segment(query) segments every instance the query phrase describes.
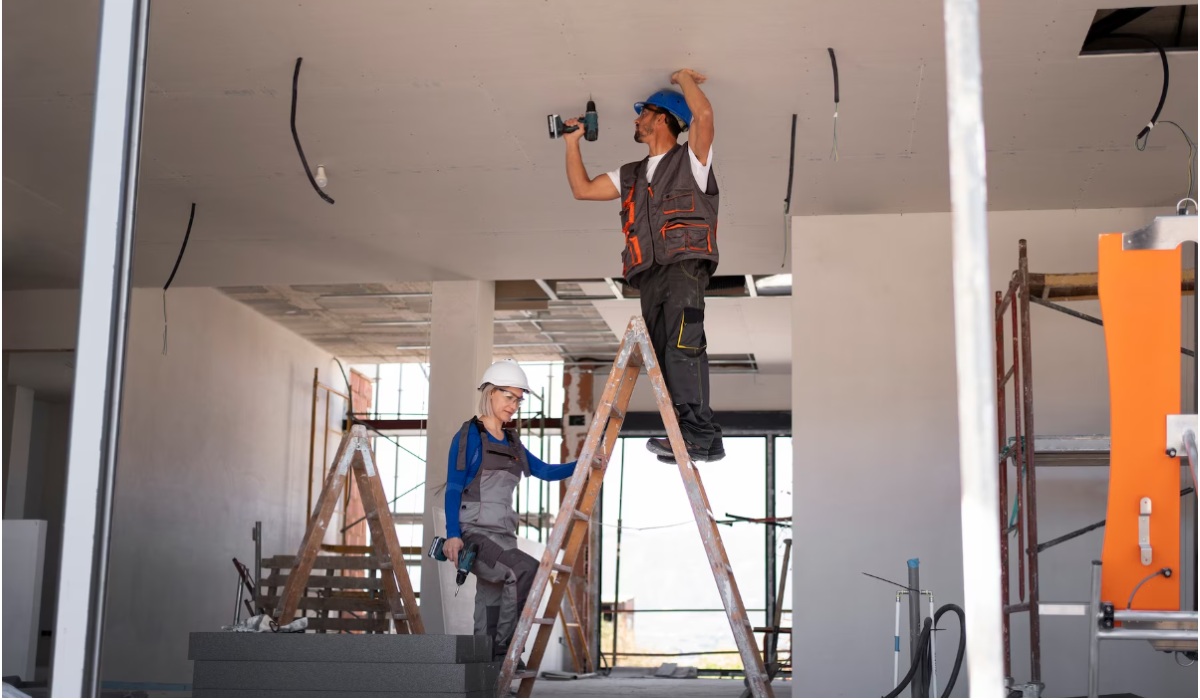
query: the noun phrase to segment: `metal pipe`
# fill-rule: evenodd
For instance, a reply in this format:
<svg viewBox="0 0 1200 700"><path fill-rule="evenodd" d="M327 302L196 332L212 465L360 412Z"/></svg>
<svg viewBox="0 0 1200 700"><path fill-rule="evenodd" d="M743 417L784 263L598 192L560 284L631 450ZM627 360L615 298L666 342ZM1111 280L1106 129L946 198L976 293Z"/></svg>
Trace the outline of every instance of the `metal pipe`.
<svg viewBox="0 0 1200 700"><path fill-rule="evenodd" d="M910 594L908 598L909 606L909 612L910 662L916 664L919 657L918 643L922 620L920 612L919 558L908 559L908 586ZM918 666L910 685L910 696L915 697L920 697L918 690L924 683L924 669Z"/></svg>
<svg viewBox="0 0 1200 700"><path fill-rule="evenodd" d="M1021 292L1023 278L1016 272L1010 285L1014 300L1011 317L1014 390L1014 400L1013 411L1015 438L1013 446L1016 487L1015 513L1018 538L1018 602L1026 602L1026 574L1025 570L1026 556L1024 520L1026 511L1024 496L1024 480L1026 471L1025 440L1026 434L1023 430L1022 398L1023 394L1023 383L1021 365L1021 347L1020 340L1022 331L1019 325L1019 316L1016 300ZM1019 245L1019 260L1025 258L1025 247L1023 239Z"/></svg>
<svg viewBox="0 0 1200 700"><path fill-rule="evenodd" d="M1148 610L1116 610L1112 619L1118 622L1180 622L1196 624L1198 620L1198 613L1194 611L1170 611ZM1193 634L1197 631L1192 629Z"/></svg>
<svg viewBox="0 0 1200 700"><path fill-rule="evenodd" d="M1019 263L1019 272L1021 279L1021 295L1017 298L1022 330L1021 342L1024 367L1022 378L1022 405L1025 415L1025 427L1027 438L1025 448L1026 471L1025 475L1027 544L1022 544L1022 556L1028 556L1029 592L1030 609L1029 613L1031 685L1041 688L1040 639L1040 584L1038 560L1038 551L1036 482L1036 437L1032 383L1032 351L1028 260L1025 247L1022 242Z"/></svg>
<svg viewBox="0 0 1200 700"><path fill-rule="evenodd" d="M130 298L130 279L142 126L149 0L107 0L101 7L86 216L70 437L51 686L51 695L87 697L98 695L112 515Z"/></svg>
<svg viewBox="0 0 1200 700"><path fill-rule="evenodd" d="M312 513L313 479L315 459L316 415L318 400L319 368L314 368L313 381L311 414L310 437L310 450L308 470L307 491L306 522L311 522Z"/></svg>
<svg viewBox="0 0 1200 700"><path fill-rule="evenodd" d="M765 554L766 584L765 597L766 602L765 625L778 627L776 611L780 604L776 597L778 584L776 569L776 527L765 527ZM776 465L775 436L766 436L765 441L766 452L765 497L765 516L773 519L776 515ZM770 663L775 662L778 642L778 635L769 635L764 636L764 658ZM786 577L786 570L781 575Z"/></svg>
<svg viewBox="0 0 1200 700"><path fill-rule="evenodd" d="M989 296L986 181L978 0L944 0L953 241L956 359L958 390L963 567L967 636L967 664L971 695L998 697L1003 695L1001 601L999 586L999 552L991 547L998 544L999 530L993 514L998 494L993 462L996 443L994 376Z"/></svg>
<svg viewBox="0 0 1200 700"><path fill-rule="evenodd" d="M1101 572L1101 562L1093 559L1092 566L1092 575L1089 605L1089 624L1088 629L1089 639L1088 662L1088 697L1098 697L1099 669L1099 643Z"/></svg>
<svg viewBox="0 0 1200 700"><path fill-rule="evenodd" d="M1002 621L1003 674L1006 679L1011 676L1010 619L1008 610L1010 590L1009 579L1009 559L1007 525L1007 469L1008 459L1006 454L1007 420L1006 390L1005 385L1010 372L1005 370L1003 301L1001 293L997 291L995 295L995 332L997 388L997 448L1000 455L997 469L1000 540L1000 574ZM1011 372L1016 373L1014 364Z"/></svg>
<svg viewBox="0 0 1200 700"><path fill-rule="evenodd" d="M625 441L621 442L621 457L619 478L618 511L616 533L615 567L614 572L613 630L613 668L617 666L619 620L618 616L621 555L621 547L623 527L623 491L625 464Z"/></svg>
<svg viewBox="0 0 1200 700"><path fill-rule="evenodd" d="M906 591L897 591L895 601L896 602L895 609L894 648L893 679L893 687L899 684L899 675L898 671L899 667L900 651L900 628L901 598Z"/></svg>
<svg viewBox="0 0 1200 700"><path fill-rule="evenodd" d="M936 625L931 624L930 633L931 660L930 683L930 697L934 698L938 697L936 656ZM935 605L933 591L924 592L928 595L929 617L932 622L935 616Z"/></svg>
<svg viewBox="0 0 1200 700"><path fill-rule="evenodd" d="M1109 630L1097 630L1098 639L1123 640L1169 641L1197 641L1197 630L1173 629L1138 629L1116 628Z"/></svg>

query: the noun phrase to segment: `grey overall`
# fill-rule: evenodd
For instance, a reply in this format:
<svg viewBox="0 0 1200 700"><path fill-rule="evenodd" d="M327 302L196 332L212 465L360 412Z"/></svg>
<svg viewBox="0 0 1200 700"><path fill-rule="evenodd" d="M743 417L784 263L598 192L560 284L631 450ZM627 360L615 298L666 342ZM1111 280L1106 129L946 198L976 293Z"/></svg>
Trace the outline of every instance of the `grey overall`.
<svg viewBox="0 0 1200 700"><path fill-rule="evenodd" d="M462 538L466 546L479 545L479 551L472 571L477 579L473 633L491 638L494 659L502 659L507 652L520 614L526 601L540 562L517 548L518 515L513 506L514 492L522 476L530 475L524 448L515 431L505 430L506 446L489 440L485 427L477 419L465 422L458 438L460 447L457 468L465 471L467 432L473 426L481 432L482 462L477 477L464 489L460 514Z"/></svg>

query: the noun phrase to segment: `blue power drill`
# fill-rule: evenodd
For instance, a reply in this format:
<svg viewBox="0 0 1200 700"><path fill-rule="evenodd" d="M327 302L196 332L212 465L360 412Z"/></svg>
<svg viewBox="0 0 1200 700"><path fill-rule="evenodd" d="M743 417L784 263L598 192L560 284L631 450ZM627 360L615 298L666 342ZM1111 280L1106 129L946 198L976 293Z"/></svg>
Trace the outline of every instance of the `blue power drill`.
<svg viewBox="0 0 1200 700"><path fill-rule="evenodd" d="M465 583L467 576L470 572L477 557L479 549L479 544L470 544L459 553L457 565L456 583L459 588ZM446 541L445 537L435 536L427 553L429 557L439 561L447 561L443 548ZM456 587L456 596L459 591Z"/></svg>
<svg viewBox="0 0 1200 700"><path fill-rule="evenodd" d="M594 101L589 99L586 106L585 114L579 117L585 132L584 138L588 141L596 141L598 137L598 116ZM575 132L580 126L566 126L560 116L555 113L547 116L550 139L560 138L563 134Z"/></svg>

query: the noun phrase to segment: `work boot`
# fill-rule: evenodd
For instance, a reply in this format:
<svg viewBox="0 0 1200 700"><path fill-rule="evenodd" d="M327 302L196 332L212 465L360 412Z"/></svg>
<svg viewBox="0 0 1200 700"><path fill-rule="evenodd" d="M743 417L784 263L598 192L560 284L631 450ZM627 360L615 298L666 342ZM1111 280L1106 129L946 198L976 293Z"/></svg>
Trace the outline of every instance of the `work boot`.
<svg viewBox="0 0 1200 700"><path fill-rule="evenodd" d="M669 440L665 438L650 438L647 443L647 449L659 457L659 461L666 463L675 463L675 458ZM713 461L723 458L725 454L722 447L718 456L713 456L712 452L699 447L685 440L685 445L691 460L696 462Z"/></svg>

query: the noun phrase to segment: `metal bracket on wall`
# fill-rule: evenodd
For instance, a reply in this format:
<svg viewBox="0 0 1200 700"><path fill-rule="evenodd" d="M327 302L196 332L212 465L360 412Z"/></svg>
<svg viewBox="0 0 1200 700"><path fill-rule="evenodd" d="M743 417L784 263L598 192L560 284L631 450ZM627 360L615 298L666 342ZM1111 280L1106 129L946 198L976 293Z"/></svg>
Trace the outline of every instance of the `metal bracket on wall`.
<svg viewBox="0 0 1200 700"><path fill-rule="evenodd" d="M1186 241L1197 242L1197 217L1193 215L1181 215L1179 216L1159 216L1149 225L1128 233L1124 233L1122 239L1122 249L1127 251L1132 250L1173 250Z"/></svg>
<svg viewBox="0 0 1200 700"><path fill-rule="evenodd" d="M1151 498L1145 497L1140 500L1138 527L1138 540L1141 556L1141 563L1146 566L1150 565L1152 561L1152 548L1150 544L1150 519L1152 508Z"/></svg>
<svg viewBox="0 0 1200 700"><path fill-rule="evenodd" d="M1197 415L1191 414L1166 415L1166 451L1169 457L1186 456L1186 434L1191 431L1193 442L1197 433Z"/></svg>

